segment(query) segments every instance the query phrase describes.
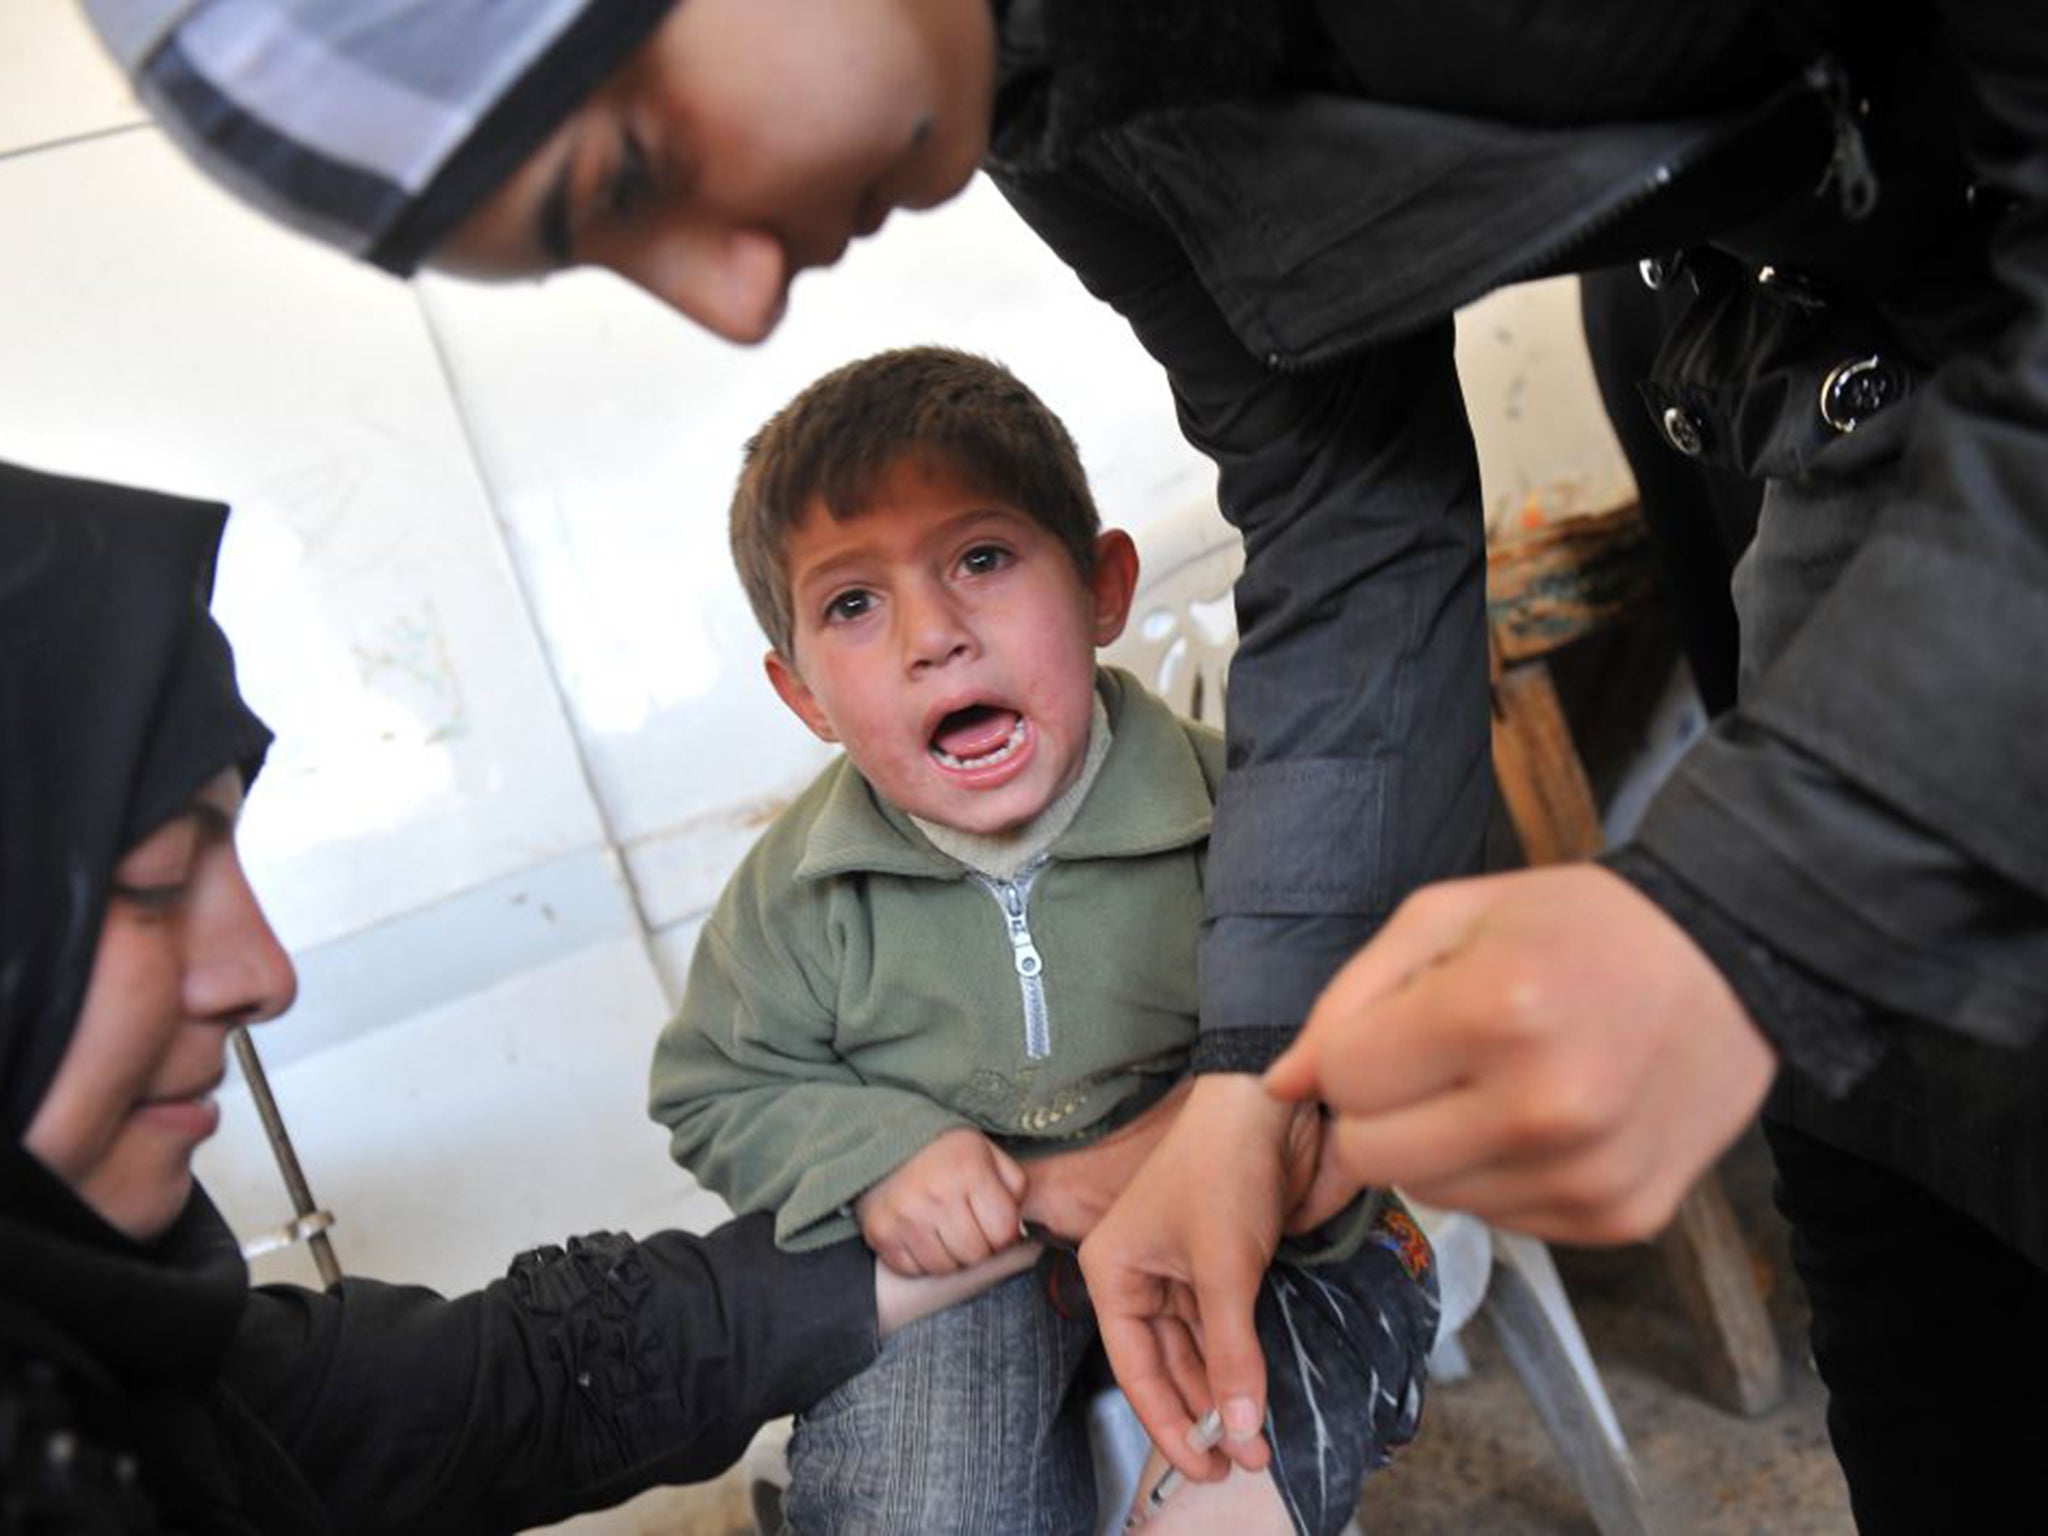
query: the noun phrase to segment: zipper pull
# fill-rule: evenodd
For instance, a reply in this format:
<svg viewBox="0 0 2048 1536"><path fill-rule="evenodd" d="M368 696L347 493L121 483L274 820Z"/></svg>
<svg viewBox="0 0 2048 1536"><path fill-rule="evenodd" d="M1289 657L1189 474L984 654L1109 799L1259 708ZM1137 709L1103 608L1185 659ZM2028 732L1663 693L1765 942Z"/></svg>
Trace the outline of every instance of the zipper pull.
<svg viewBox="0 0 2048 1536"><path fill-rule="evenodd" d="M1833 146L1828 165L1815 192L1824 192L1832 186L1842 215L1854 223L1869 217L1879 201L1880 185L1860 124L1862 109L1852 98L1850 80L1838 60L1829 55L1808 69L1808 81L1828 99L1833 126Z"/></svg>
<svg viewBox="0 0 2048 1536"><path fill-rule="evenodd" d="M1001 887L1016 972L1024 978L1034 978L1042 972L1042 960L1030 934L1024 913L1023 893L1017 884L1005 881Z"/></svg>

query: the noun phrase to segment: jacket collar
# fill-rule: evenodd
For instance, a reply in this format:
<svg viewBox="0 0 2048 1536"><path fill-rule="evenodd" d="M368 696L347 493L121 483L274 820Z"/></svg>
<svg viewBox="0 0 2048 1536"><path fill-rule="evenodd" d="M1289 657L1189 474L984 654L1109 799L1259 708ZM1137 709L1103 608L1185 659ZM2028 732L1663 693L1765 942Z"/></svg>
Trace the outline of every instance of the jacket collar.
<svg viewBox="0 0 2048 1536"><path fill-rule="evenodd" d="M1049 849L1050 856L1061 860L1142 856L1196 844L1208 836L1214 795L1192 744L1172 711L1121 668L1099 667L1095 684L1109 715L1114 741L1095 783L1074 821ZM882 801L844 756L829 769L826 795L805 839L795 879L817 880L850 873L879 873L957 880L967 873L961 864L938 851L899 809Z"/></svg>

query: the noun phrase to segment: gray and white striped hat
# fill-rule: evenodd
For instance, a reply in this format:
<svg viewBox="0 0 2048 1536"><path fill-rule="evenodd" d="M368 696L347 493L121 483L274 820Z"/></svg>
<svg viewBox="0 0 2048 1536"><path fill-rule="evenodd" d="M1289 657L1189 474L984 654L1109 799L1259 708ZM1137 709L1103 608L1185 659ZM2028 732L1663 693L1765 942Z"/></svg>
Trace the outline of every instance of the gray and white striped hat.
<svg viewBox="0 0 2048 1536"><path fill-rule="evenodd" d="M84 9L146 105L191 158L238 196L294 227L395 273L408 274L648 36L677 0L84 0Z"/></svg>

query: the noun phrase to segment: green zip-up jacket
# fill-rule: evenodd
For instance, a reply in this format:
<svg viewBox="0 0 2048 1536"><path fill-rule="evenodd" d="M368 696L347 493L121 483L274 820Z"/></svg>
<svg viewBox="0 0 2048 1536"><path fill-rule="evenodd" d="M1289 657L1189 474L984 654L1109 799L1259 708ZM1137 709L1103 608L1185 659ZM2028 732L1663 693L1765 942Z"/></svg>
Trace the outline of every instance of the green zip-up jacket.
<svg viewBox="0 0 2048 1536"><path fill-rule="evenodd" d="M1184 1070L1196 1031L1196 943L1202 912L1202 864L1224 749L1216 731L1179 719L1126 672L1104 667L1096 680L1113 732L1112 746L1072 825L1014 882L991 883L940 852L842 757L818 777L750 850L701 934L681 1011L660 1038L651 1073L651 1114L670 1129L672 1155L740 1212L774 1209L778 1244L807 1250L855 1234L849 1203L949 1128L974 1127L1023 1156L1037 1143L1081 1141L1116 1124L1120 1105Z"/></svg>

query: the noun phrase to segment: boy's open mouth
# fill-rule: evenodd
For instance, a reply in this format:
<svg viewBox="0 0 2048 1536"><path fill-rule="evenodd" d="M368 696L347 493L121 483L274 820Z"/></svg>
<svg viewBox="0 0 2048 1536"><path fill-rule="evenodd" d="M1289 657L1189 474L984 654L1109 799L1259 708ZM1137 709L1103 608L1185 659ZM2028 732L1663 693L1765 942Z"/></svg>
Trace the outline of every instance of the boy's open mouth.
<svg viewBox="0 0 2048 1536"><path fill-rule="evenodd" d="M929 742L929 752L942 766L956 770L981 770L1005 763L1024 743L1028 735L1024 716L1013 710L978 702L953 711L941 719Z"/></svg>

